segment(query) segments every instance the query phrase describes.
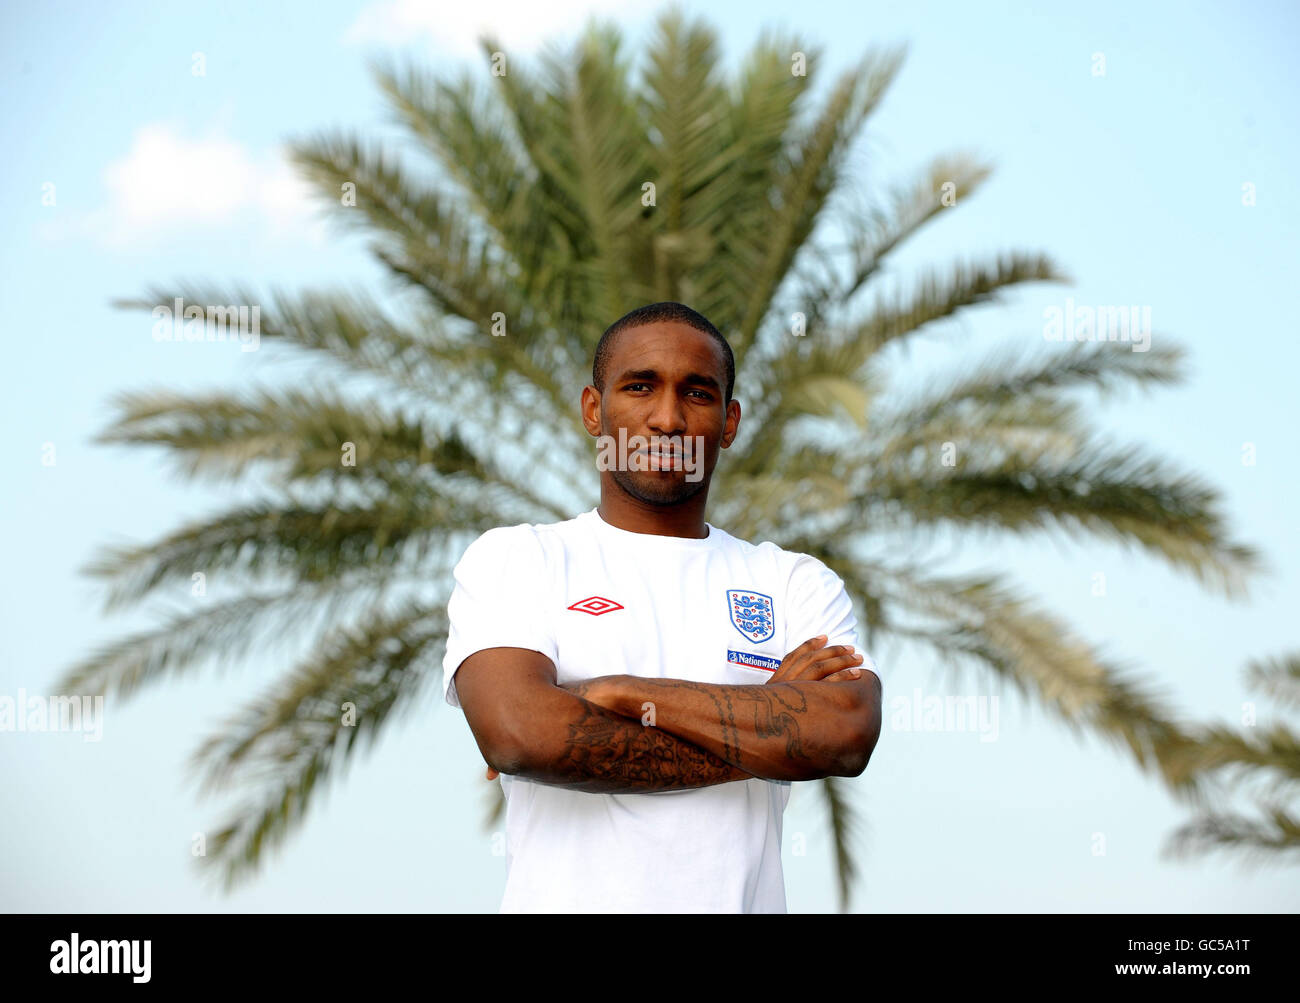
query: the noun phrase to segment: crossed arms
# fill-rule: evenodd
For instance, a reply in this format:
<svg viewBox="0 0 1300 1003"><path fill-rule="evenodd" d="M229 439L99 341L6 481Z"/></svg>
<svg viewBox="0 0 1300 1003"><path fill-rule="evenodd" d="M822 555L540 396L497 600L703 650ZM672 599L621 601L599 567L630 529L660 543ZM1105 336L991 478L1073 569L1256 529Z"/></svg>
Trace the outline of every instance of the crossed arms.
<svg viewBox="0 0 1300 1003"><path fill-rule="evenodd" d="M862 657L841 645L825 647L825 636L811 639L788 654L769 682L759 685L704 684L687 680L610 675L559 686L554 663L539 651L502 647L481 650L467 657L456 672L457 694L481 753L492 769L538 782L594 793L630 793L689 789L754 778L789 781L862 774L880 732L880 681L873 671L857 669Z"/></svg>

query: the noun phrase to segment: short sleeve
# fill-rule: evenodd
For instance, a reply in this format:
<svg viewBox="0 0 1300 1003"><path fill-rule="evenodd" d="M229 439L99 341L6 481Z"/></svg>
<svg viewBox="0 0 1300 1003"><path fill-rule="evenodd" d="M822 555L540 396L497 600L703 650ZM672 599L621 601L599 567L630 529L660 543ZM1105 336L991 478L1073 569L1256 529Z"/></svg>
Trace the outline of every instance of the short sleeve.
<svg viewBox="0 0 1300 1003"><path fill-rule="evenodd" d="M865 657L861 667L874 672L883 684L883 675L875 660L862 648L852 602L842 580L819 559L800 553L792 571L787 593L789 605L787 640L790 650L814 636L827 635L827 645L848 644Z"/></svg>
<svg viewBox="0 0 1300 1003"><path fill-rule="evenodd" d="M454 584L447 606L449 623L447 647L443 662L444 701L452 706L460 707L453 676L464 660L477 651L494 647L515 647L536 650L558 661L553 627L546 615L545 601L549 593L544 552L533 528L526 524L489 530L470 544L453 570Z"/></svg>

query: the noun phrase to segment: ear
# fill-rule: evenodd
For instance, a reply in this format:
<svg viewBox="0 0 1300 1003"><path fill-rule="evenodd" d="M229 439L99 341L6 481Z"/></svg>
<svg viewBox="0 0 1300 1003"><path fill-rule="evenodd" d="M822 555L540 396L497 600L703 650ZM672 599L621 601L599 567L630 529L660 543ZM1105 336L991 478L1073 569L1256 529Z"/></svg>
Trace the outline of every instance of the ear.
<svg viewBox="0 0 1300 1003"><path fill-rule="evenodd" d="M580 408L582 421L589 435L597 439L600 434L600 415L601 393L594 386L589 384L582 391Z"/></svg>
<svg viewBox="0 0 1300 1003"><path fill-rule="evenodd" d="M722 448L728 448L734 440L737 434L741 416L741 406L739 401L733 398L727 407L727 416L721 443Z"/></svg>

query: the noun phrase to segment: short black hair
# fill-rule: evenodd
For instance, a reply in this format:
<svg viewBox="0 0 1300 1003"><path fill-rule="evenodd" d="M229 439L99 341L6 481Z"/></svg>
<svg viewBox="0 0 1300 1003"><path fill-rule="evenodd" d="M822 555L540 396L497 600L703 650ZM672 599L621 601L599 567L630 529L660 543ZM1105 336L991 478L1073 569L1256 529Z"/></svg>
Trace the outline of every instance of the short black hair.
<svg viewBox="0 0 1300 1003"><path fill-rule="evenodd" d="M624 330L654 323L667 322L679 322L709 335L722 347L725 360L725 404L732 400L735 376L734 354L728 342L710 321L698 312L678 302L666 301L650 304L630 311L607 328L597 343L593 364L593 385L603 393L609 361L615 337Z"/></svg>

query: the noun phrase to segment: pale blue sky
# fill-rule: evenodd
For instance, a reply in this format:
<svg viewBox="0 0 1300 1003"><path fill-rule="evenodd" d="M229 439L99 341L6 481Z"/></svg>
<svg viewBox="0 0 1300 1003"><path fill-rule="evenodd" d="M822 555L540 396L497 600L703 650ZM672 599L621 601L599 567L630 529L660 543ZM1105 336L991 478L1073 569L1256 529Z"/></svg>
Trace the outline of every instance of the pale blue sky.
<svg viewBox="0 0 1300 1003"><path fill-rule="evenodd" d="M1292 523L1297 491L1294 318L1287 304L1300 249L1292 168L1300 159L1295 107L1297 12L1294 4L1118 4L787 4L752 0L687 6L719 28L729 61L738 59L765 27L785 26L824 46L832 74L875 44L910 43L909 56L857 157L865 184L902 180L938 153L972 150L994 160L997 171L976 197L924 230L894 262L898 274L1007 249L1045 250L1076 280L1072 288L1036 286L921 338L901 363L905 374L950 373L988 347L1016 341L1041 349L1043 308L1064 303L1150 305L1155 342L1172 338L1191 351L1188 382L1143 398L1128 393L1097 408L1098 427L1151 449L1222 489L1233 538L1263 548L1275 573L1256 582L1249 601L1232 603L1140 554L1051 533L1010 546L995 535L973 540L944 570L1001 569L1108 654L1131 665L1189 715L1235 723L1242 712L1244 662L1297 648L1300 553ZM3 421L11 453L0 510L13 538L0 625L0 695L46 692L63 669L91 647L149 619L100 616L100 594L76 571L102 543L147 540L230 500L224 488L182 484L154 455L91 445L119 389L247 385L268 373L269 353L242 353L232 345L154 343L148 316L111 310L108 301L172 279L210 279L295 289L362 282L383 291L362 243L315 227L274 153L281 142L326 126L391 136L388 114L364 64L393 40L449 73L467 58L472 13L496 18L508 47L529 58L536 5L514 4L420 18L412 5L324 3L174 5L6 4L0 22L5 208L0 273L8 319ZM196 799L183 767L197 743L284 667L268 656L153 688L121 707L110 703L100 743L72 734L1 734L0 909L44 911L496 911L505 871L480 823L488 793L465 718L430 692L417 710L346 771L256 883L223 900L195 879L190 836L223 821L223 804ZM872 653L885 673L886 731L853 796L867 823L855 846L863 875L854 906L863 911L1293 911L1300 902L1296 868L1248 869L1222 856L1167 863L1158 850L1186 813L1109 745L1080 739L976 673L949 680L927 659L885 648ZM835 907L827 824L815 787L798 784L786 817L786 883L792 912ZM921 694L1001 694L996 742L971 733L910 733L893 727L891 701ZM618 6L632 49L659 5ZM586 6L564 7L570 36ZM1094 572L1106 574L1107 596L1091 595ZM1255 444L1257 465L1241 464L1244 442ZM204 53L206 75L191 74L194 52ZM44 443L55 444L56 465L41 464ZM1245 182L1255 185L1256 205L1241 205ZM1105 53L1106 75L1091 73L1096 52Z"/></svg>

